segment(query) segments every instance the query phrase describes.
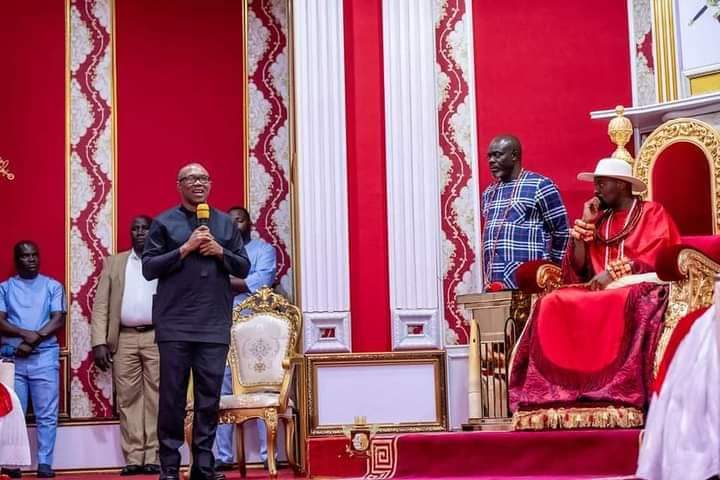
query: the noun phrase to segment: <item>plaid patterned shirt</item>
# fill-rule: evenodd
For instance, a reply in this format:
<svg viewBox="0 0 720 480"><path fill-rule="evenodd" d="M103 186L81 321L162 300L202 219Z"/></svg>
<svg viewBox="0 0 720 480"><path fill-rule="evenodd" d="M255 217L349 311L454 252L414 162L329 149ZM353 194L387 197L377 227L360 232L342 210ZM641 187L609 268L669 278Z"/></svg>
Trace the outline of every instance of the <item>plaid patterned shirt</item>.
<svg viewBox="0 0 720 480"><path fill-rule="evenodd" d="M543 259L561 263L569 237L569 231L567 213L556 185L549 179L536 173L524 170L517 179L507 182L498 182L487 188L482 196L483 238L483 259L485 283L500 281L509 288L517 288L515 273L518 267L526 261Z"/></svg>

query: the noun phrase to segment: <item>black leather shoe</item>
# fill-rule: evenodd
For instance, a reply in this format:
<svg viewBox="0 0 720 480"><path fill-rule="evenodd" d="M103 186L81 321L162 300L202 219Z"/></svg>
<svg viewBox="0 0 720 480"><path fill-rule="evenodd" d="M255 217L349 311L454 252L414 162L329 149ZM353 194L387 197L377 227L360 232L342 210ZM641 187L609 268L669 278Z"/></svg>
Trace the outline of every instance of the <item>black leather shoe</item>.
<svg viewBox="0 0 720 480"><path fill-rule="evenodd" d="M15 469L4 468L0 469L0 474L2 474L6 475L10 478L13 479L17 479L22 478L22 473L20 469Z"/></svg>
<svg viewBox="0 0 720 480"><path fill-rule="evenodd" d="M123 467L120 473L121 476L126 476L139 475L145 473L143 467L139 465L125 465L127 466Z"/></svg>
<svg viewBox="0 0 720 480"><path fill-rule="evenodd" d="M190 475L190 480L192 480L198 478L217 480L226 480L226 476L222 473L218 472L214 472L210 477L200 474ZM161 479L162 480L162 476Z"/></svg>
<svg viewBox="0 0 720 480"><path fill-rule="evenodd" d="M55 473L52 469L50 465L46 464L39 464L36 476L38 478L53 478L55 477Z"/></svg>
<svg viewBox="0 0 720 480"><path fill-rule="evenodd" d="M160 480L179 480L179 467L161 467Z"/></svg>
<svg viewBox="0 0 720 480"><path fill-rule="evenodd" d="M215 462L214 469L217 471L229 471L233 469L233 467L232 463L226 463L220 460L216 460Z"/></svg>
<svg viewBox="0 0 720 480"><path fill-rule="evenodd" d="M160 466L156 464L146 464L142 469L144 474L152 475L156 475L160 473Z"/></svg>

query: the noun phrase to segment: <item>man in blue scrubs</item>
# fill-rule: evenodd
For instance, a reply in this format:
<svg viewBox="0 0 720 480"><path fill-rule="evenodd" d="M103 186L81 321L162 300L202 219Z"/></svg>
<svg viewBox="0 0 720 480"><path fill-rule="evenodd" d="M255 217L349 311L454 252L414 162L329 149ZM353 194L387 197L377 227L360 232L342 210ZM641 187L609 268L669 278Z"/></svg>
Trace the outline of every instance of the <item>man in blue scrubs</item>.
<svg viewBox="0 0 720 480"><path fill-rule="evenodd" d="M15 357L15 391L26 413L30 397L37 424L37 448L38 478L51 478L55 476L52 467L58 417L59 373L59 345L55 333L64 325L66 308L64 287L57 281L39 273L40 262L38 246L32 241L21 241L14 246L14 259L17 274L0 284L0 340L2 352ZM4 470L10 478L21 478L20 470Z"/></svg>
<svg viewBox="0 0 720 480"><path fill-rule="evenodd" d="M252 238L251 234L253 225L248 211L242 207L237 206L229 209L228 213L242 235L246 252L250 260L250 269L247 277L243 279L232 277L231 282L234 291L238 293L234 299L234 304L237 305L263 287L271 287L275 280L277 267L276 252L273 246L260 238ZM233 463L233 425L220 425L217 431L216 442L217 454L216 470L229 470ZM265 426L263 422L257 421L261 459L265 462L267 458L267 439ZM223 395L232 394L232 380L230 368L226 367L222 390Z"/></svg>

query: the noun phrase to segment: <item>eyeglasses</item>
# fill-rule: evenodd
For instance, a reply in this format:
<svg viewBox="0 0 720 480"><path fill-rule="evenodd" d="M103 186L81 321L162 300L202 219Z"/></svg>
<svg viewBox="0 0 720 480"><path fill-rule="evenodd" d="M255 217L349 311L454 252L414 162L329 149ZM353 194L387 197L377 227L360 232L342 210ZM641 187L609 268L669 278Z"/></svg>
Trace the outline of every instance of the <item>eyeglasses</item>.
<svg viewBox="0 0 720 480"><path fill-rule="evenodd" d="M211 180L209 176L205 175L190 175L179 178L179 181L190 185L194 184L198 182L203 185L210 183Z"/></svg>

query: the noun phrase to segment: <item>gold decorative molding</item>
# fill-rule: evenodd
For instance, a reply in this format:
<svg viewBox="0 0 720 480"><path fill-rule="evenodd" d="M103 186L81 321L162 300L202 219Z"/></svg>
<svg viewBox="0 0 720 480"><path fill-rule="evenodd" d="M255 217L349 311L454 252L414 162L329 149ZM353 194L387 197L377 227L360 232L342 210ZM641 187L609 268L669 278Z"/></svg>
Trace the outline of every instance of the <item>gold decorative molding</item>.
<svg viewBox="0 0 720 480"><path fill-rule="evenodd" d="M8 181L12 181L15 179L15 175L12 172L9 167L9 160L4 159L0 156L0 177L5 177Z"/></svg>
<svg viewBox="0 0 720 480"><path fill-rule="evenodd" d="M655 352L653 367L653 376L657 375L658 370L673 332L682 317L700 308L710 306L713 300L715 277L720 271L720 265L694 249L685 249L680 251L677 260L678 270L685 278L670 285L670 290L668 306L664 318L663 330Z"/></svg>
<svg viewBox="0 0 720 480"><path fill-rule="evenodd" d="M713 233L718 234L720 230L720 133L710 125L697 119L680 118L663 123L646 139L641 148L633 167L634 175L644 181L648 187L645 197L651 199L653 195L652 172L655 163L665 149L678 142L687 142L695 145L702 150L709 163L709 170L711 181L711 196L713 200L712 211L714 220L713 225Z"/></svg>
<svg viewBox="0 0 720 480"><path fill-rule="evenodd" d="M656 70L656 83L657 99L659 103L677 100L679 96L677 54L675 30L674 0L653 0L653 23L652 27L653 37L653 46Z"/></svg>

